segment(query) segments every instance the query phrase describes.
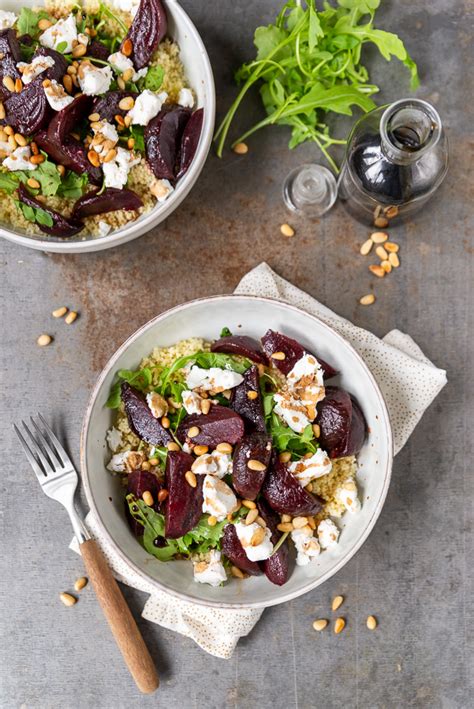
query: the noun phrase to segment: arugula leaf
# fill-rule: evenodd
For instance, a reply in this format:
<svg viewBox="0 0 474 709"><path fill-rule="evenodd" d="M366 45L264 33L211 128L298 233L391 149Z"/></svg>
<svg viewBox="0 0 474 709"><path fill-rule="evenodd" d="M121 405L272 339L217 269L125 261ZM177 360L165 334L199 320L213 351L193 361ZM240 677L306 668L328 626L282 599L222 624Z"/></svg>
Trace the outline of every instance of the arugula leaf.
<svg viewBox="0 0 474 709"><path fill-rule="evenodd" d="M64 54L68 46L68 42L66 41L62 41L55 47L56 51L62 54Z"/></svg>
<svg viewBox="0 0 474 709"><path fill-rule="evenodd" d="M268 432L272 437L274 448L279 452L290 451L295 458L303 457L308 452L315 453L318 447L311 424L308 424L302 433L297 433L281 422L277 415L272 412L269 418L266 419Z"/></svg>
<svg viewBox="0 0 474 709"><path fill-rule="evenodd" d="M139 126L130 126L130 135L135 139L135 144L134 148L142 153L145 152L144 127Z"/></svg>
<svg viewBox="0 0 474 709"><path fill-rule="evenodd" d="M230 355L222 353L206 352L198 352L191 355L187 355L179 358L169 367L161 372L159 384L157 389L163 396L167 396L167 388L171 377L188 363L192 362L201 368L208 369L212 367L216 367L224 369L229 369L242 374L252 365L251 361L243 357Z"/></svg>
<svg viewBox="0 0 474 709"><path fill-rule="evenodd" d="M222 338L232 336L232 333L228 327L224 327L221 331L220 334L220 338Z"/></svg>
<svg viewBox="0 0 474 709"><path fill-rule="evenodd" d="M28 221L50 227L52 227L54 222L50 214L44 210L40 208L34 208L18 200L14 200L21 211L23 215Z"/></svg>
<svg viewBox="0 0 474 709"><path fill-rule="evenodd" d="M163 82L164 76L164 69L160 66L151 66L144 78L144 87L152 91L158 91L161 87Z"/></svg>
<svg viewBox="0 0 474 709"><path fill-rule="evenodd" d="M42 163L40 164L35 172L35 177L41 186L41 191L44 196L55 196L61 183L61 177L55 164L47 159Z"/></svg>
<svg viewBox="0 0 474 709"><path fill-rule="evenodd" d="M26 34L30 34L35 40L41 32L38 27L38 22L42 19L47 19L54 23L54 20L46 11L42 10L35 12L29 8L23 7L21 10L16 23L16 27L20 36Z"/></svg>
<svg viewBox="0 0 474 709"><path fill-rule="evenodd" d="M9 194L13 194L18 187L19 183L19 179L15 174L11 173L6 173L0 172L0 189L8 193Z"/></svg>
<svg viewBox="0 0 474 709"><path fill-rule="evenodd" d="M61 181L57 190L57 194L67 199L72 199L77 200L82 196L85 189L88 184L88 177L86 173L79 175L72 171L68 171L65 176Z"/></svg>
<svg viewBox="0 0 474 709"><path fill-rule="evenodd" d="M120 389L122 381L125 381L139 390L142 391L150 387L152 382L152 371L148 368L144 368L136 371L122 369L117 372L118 381L112 386L109 397L106 403L106 408L118 408L121 400Z"/></svg>

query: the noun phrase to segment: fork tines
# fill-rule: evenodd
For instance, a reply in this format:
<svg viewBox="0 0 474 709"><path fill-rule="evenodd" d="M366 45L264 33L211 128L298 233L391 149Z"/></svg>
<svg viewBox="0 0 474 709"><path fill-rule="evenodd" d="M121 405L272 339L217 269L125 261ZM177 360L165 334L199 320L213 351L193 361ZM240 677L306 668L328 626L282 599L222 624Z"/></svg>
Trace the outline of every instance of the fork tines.
<svg viewBox="0 0 474 709"><path fill-rule="evenodd" d="M62 473L67 465L71 465L68 455L55 435L42 416L38 412L38 421L30 417L31 424L30 428L24 421L21 422L27 435L26 439L23 433L17 425L13 424L13 427L19 439L27 458L30 463L40 482L44 482L44 477Z"/></svg>

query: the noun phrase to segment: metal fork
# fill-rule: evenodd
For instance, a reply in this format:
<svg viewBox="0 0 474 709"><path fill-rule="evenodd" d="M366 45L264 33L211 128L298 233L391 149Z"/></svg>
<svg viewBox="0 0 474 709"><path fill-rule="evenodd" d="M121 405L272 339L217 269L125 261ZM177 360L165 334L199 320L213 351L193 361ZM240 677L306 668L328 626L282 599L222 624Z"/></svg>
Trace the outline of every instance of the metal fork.
<svg viewBox="0 0 474 709"><path fill-rule="evenodd" d="M17 425L13 425L27 458L45 494L63 505L68 512L88 575L113 634L128 667L139 689L145 693L152 693L160 685L155 666L135 621L98 545L90 536L74 505L74 496L78 482L78 476L73 464L59 440L39 413L37 420L30 416L31 427L22 422L26 437Z"/></svg>

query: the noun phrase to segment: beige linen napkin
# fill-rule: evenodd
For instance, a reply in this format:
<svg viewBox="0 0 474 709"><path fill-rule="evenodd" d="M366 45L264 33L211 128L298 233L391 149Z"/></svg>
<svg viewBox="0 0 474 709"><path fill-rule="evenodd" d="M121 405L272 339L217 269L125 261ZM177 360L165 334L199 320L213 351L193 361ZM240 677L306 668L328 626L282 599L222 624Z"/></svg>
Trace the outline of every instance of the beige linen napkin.
<svg viewBox="0 0 474 709"><path fill-rule="evenodd" d="M409 336L397 330L393 330L382 339L340 317L326 307L273 272L265 262L246 274L237 287L234 293L273 297L296 306L318 317L345 337L363 357L378 382L386 401L393 429L395 454L401 449L426 409L431 403L446 383L446 372L435 367ZM150 594L142 613L144 618L191 638L206 652L221 658L230 658L240 637L248 634L261 616L262 610L223 610L205 607L182 601L149 585L122 561L101 534L95 519L90 513L85 520L88 528L101 547L117 579L130 586ZM70 547L78 551L77 543L74 539Z"/></svg>

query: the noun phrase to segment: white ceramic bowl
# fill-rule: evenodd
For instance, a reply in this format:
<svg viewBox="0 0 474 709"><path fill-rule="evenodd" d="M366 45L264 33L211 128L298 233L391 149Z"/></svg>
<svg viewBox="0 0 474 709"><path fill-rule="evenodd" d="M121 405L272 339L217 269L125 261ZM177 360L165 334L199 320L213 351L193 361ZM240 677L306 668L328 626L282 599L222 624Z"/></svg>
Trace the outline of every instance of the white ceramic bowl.
<svg viewBox="0 0 474 709"><path fill-rule="evenodd" d="M264 607L284 602L307 592L322 583L344 566L367 538L382 508L389 485L392 462L392 436L388 414L381 392L365 363L348 342L320 320L292 306L271 299L230 295L197 300L174 308L160 315L142 327L125 342L107 364L96 384L87 409L82 429L81 456L82 477L89 506L96 516L103 532L124 562L149 583L178 597L204 605L220 607ZM293 337L337 368L341 373L335 380L357 397L367 420L370 433L358 457L359 463L358 481L363 509L356 515L345 514L337 523L341 529L340 542L334 550L326 550L307 567L295 567L287 583L281 587L271 584L264 575L243 580L232 579L223 587L216 588L193 581L192 563L186 561L160 562L147 554L129 529L124 513L123 486L104 468L110 457L105 442L106 431L112 426L114 412L104 407L116 372L119 368L134 369L155 346L169 346L188 337L201 337L211 340L216 339L225 325L234 333L245 333L258 339L270 328Z"/></svg>
<svg viewBox="0 0 474 709"><path fill-rule="evenodd" d="M189 84L197 95L197 107L204 107L204 119L201 137L197 152L190 168L186 174L179 182L176 189L167 200L133 222L105 237L94 237L83 232L70 239L59 239L54 237L30 235L22 230L13 229L7 224L0 223L0 235L9 240L24 246L48 252L65 253L73 253L99 251L119 245L141 236L155 227L167 218L180 204L196 182L204 165L211 145L215 120L215 89L213 76L208 54L197 30L187 14L175 0L163 0L168 16L168 34L178 43ZM41 0L0 0L0 9L18 12L20 7L27 6L31 7L42 5Z"/></svg>

